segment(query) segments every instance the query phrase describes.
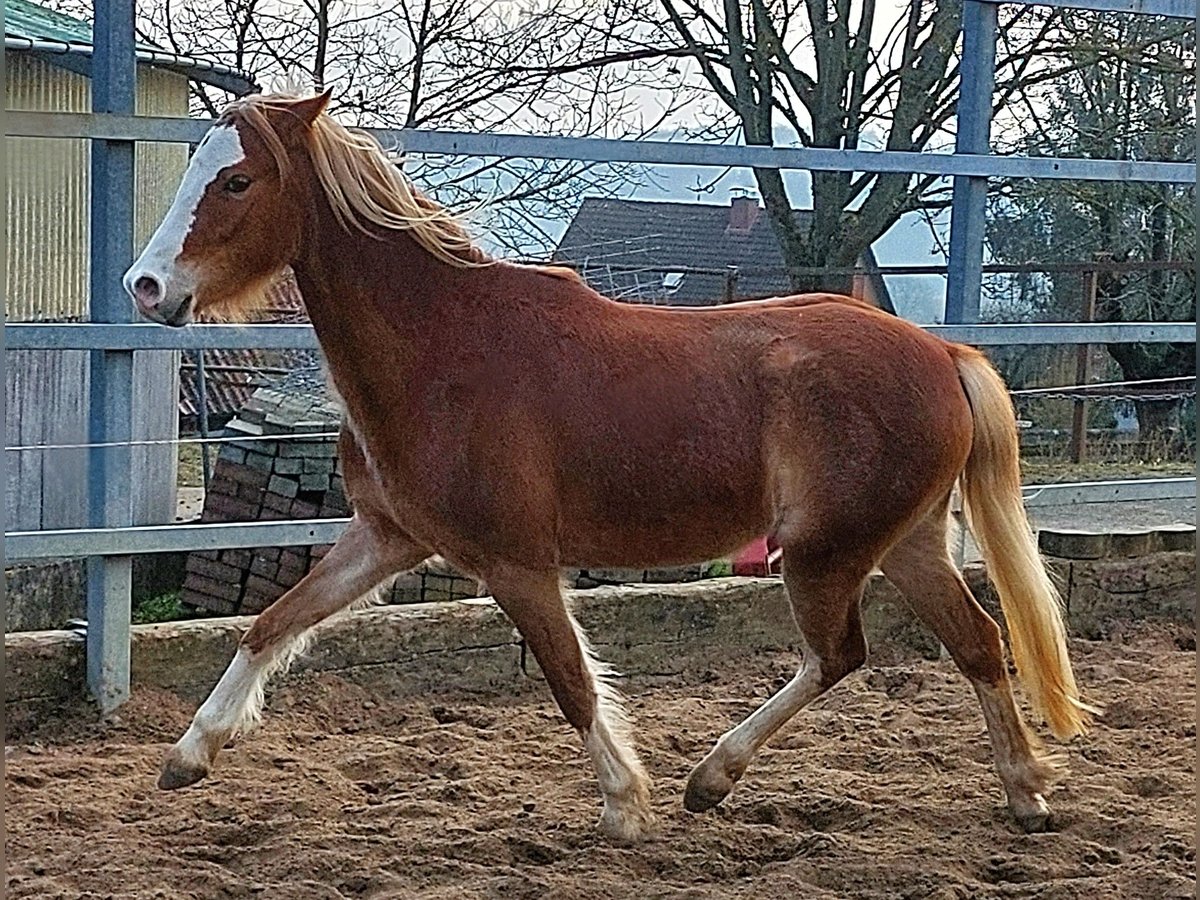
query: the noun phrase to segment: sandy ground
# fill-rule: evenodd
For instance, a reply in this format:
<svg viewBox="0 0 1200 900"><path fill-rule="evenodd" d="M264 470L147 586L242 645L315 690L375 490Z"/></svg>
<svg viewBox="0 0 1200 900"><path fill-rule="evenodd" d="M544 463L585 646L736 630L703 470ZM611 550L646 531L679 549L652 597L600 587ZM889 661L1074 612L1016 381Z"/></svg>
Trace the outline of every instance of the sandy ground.
<svg viewBox="0 0 1200 900"><path fill-rule="evenodd" d="M6 852L9 897L237 897L774 898L1183 898L1194 894L1194 632L1180 628L1139 628L1104 643L1076 643L1074 650L1081 681L1110 707L1103 726L1068 749L1071 772L1052 794L1056 833L1023 835L1007 817L974 694L948 663L916 661L862 671L808 709L771 743L720 811L696 817L681 810L684 779L715 738L791 675L795 661L783 654L746 659L690 684L669 681L628 686L644 756L655 779L658 838L635 848L612 847L593 830L600 803L584 755L538 682L526 681L495 697L454 691L413 699L393 695L384 677L367 689L329 675L298 679L273 693L264 725L224 756L209 782L168 795L153 788L159 758L190 717L191 707L172 695L142 692L106 727L69 716L6 748Z"/></svg>

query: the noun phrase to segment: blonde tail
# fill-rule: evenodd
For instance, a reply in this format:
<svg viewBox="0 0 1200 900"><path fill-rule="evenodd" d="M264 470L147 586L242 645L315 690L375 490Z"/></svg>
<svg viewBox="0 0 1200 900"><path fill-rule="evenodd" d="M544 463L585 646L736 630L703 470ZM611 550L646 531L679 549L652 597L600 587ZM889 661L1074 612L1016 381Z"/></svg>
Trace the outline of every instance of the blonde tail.
<svg viewBox="0 0 1200 900"><path fill-rule="evenodd" d="M974 425L973 445L960 481L967 522L986 561L989 577L995 585L1008 629L1013 658L1035 711L1045 719L1054 735L1064 740L1087 731L1091 717L1100 711L1081 700L1069 660L1061 598L1044 565L1022 503L1015 414L1005 384L983 355L972 349L957 346L953 348L962 384L972 410Z"/></svg>

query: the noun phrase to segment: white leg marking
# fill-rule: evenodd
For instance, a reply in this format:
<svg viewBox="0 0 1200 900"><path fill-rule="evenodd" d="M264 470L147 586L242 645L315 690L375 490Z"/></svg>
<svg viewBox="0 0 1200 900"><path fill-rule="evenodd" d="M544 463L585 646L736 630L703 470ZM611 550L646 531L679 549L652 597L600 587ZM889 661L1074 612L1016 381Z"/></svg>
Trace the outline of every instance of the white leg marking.
<svg viewBox="0 0 1200 900"><path fill-rule="evenodd" d="M815 656L809 655L804 660L798 672L786 685L746 719L720 739L717 746L723 746L730 759L739 765L744 770L753 756L765 742L804 707L821 693L821 666Z"/></svg>
<svg viewBox="0 0 1200 900"><path fill-rule="evenodd" d="M255 655L245 646L240 646L230 664L213 690L197 711L187 730L168 753L158 785L165 788L185 786L204 777L221 749L229 739L250 729L258 722L264 701L264 687L272 674L287 667L306 647L313 632L311 628L304 634Z"/></svg>
<svg viewBox="0 0 1200 900"><path fill-rule="evenodd" d="M304 652L315 632L314 628L254 656L246 646L240 646L223 676L196 713L190 726L175 746L181 761L208 767L221 747L229 738L245 732L258 723L264 701L264 688L271 675L287 668L295 658ZM326 619L325 623L355 608L361 608L380 601L382 590L396 576L390 576L383 584L368 592L341 612Z"/></svg>
<svg viewBox="0 0 1200 900"><path fill-rule="evenodd" d="M207 769L220 746L232 736L252 726L257 719L263 702L263 687L269 672L264 659L255 660L248 649L241 646L213 691L197 711L190 726L176 745L180 761L199 768Z"/></svg>
<svg viewBox="0 0 1200 900"><path fill-rule="evenodd" d="M699 812L712 808L723 800L743 774L754 755L768 739L805 706L822 693L820 660L805 646L800 670L785 686L747 718L720 738L714 747L692 772L687 785L684 803L688 811Z"/></svg>
<svg viewBox="0 0 1200 900"><path fill-rule="evenodd" d="M654 821L649 808L649 778L632 745L629 720L619 693L609 680L615 674L609 666L597 660L584 633L572 616L571 621L581 648L585 664L591 676L596 699L596 706L591 725L584 734L584 743L594 768L604 800L604 807L599 827L608 836L619 841L634 842L644 837Z"/></svg>
<svg viewBox="0 0 1200 900"><path fill-rule="evenodd" d="M1032 737L1024 726L1007 685L1000 687L973 681L983 712L993 750L997 770L1005 789L1011 811L1025 830L1043 831L1049 823L1050 812L1043 793L1055 779L1062 764L1061 758L1053 756L1039 757L1031 744Z"/></svg>

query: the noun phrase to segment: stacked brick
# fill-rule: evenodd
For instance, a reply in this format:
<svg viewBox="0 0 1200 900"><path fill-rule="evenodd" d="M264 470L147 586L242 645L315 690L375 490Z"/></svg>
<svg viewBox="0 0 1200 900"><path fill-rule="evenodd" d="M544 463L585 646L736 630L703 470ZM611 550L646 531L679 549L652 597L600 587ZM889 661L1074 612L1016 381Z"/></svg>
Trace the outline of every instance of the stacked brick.
<svg viewBox="0 0 1200 900"><path fill-rule="evenodd" d="M401 604L455 600L476 597L481 593L479 583L442 562L430 561L407 573L400 575L383 597L384 602Z"/></svg>
<svg viewBox="0 0 1200 900"><path fill-rule="evenodd" d="M336 433L340 425L340 410L330 398L319 370L302 368L269 387L259 388L227 427L226 436L235 439L222 445L207 490L201 522L225 522L348 517L350 511L338 462ZM327 545L194 551L188 556L182 600L186 604L219 615L253 614L262 610L300 580L328 549ZM428 564L399 577L383 599L397 604L475 597L479 591L476 582L442 565Z"/></svg>
<svg viewBox="0 0 1200 900"><path fill-rule="evenodd" d="M336 436L341 413L327 395L318 369L296 370L274 385L258 389L227 427L226 436L236 439L222 446L208 486L201 521L225 522L345 517L349 512L336 456ZM195 551L188 556L183 602L222 615L259 612L301 579L325 548L303 546Z"/></svg>

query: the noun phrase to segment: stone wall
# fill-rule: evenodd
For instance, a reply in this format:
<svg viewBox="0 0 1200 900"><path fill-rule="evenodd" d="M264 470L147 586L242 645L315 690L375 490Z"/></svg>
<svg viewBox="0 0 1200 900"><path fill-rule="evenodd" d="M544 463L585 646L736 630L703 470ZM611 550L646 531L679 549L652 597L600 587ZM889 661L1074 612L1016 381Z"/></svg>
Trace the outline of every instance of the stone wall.
<svg viewBox="0 0 1200 900"><path fill-rule="evenodd" d="M1091 639L1105 638L1123 623L1135 620L1194 621L1196 597L1195 561L1196 529L1191 525L1180 525L1154 529L1102 534L1089 532L1043 530L1039 535L1040 548L1049 559L1064 596L1073 633Z"/></svg>
<svg viewBox="0 0 1200 900"><path fill-rule="evenodd" d="M701 672L720 665L730 654L795 648L796 634L782 581L777 578L720 578L686 584L607 587L571 592L572 605L601 657L629 676L654 676ZM461 689L491 690L534 670L512 625L489 598L366 609L334 620L322 628L320 638L296 666L296 671L331 671L400 692L429 690L450 683ZM1114 544L1126 552L1130 545L1110 540L1108 555L1090 559L1054 558L1050 565L1062 583L1071 633L1084 638L1103 638L1133 622L1158 621L1174 623L1194 634L1195 576L1195 530L1190 531L1191 549L1182 549L1190 534L1173 534L1166 543L1151 542L1136 556L1113 555ZM239 617L134 627L133 676L136 686L169 689L196 701L210 689L227 664L251 617ZM6 635L6 718L12 735L37 723L37 718L85 703L83 638L72 631L48 631ZM915 620L894 588L879 575L870 580L864 604L864 620L875 663L913 654L935 658L941 648L925 626ZM1000 618L983 566L969 566L964 574L980 602Z"/></svg>
<svg viewBox="0 0 1200 900"><path fill-rule="evenodd" d="M85 562L80 559L62 559L15 565L5 569L5 632L36 630L64 627L70 619L82 617L84 613L86 590L86 575Z"/></svg>

